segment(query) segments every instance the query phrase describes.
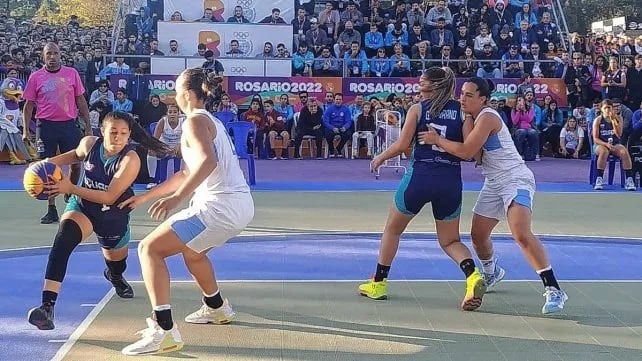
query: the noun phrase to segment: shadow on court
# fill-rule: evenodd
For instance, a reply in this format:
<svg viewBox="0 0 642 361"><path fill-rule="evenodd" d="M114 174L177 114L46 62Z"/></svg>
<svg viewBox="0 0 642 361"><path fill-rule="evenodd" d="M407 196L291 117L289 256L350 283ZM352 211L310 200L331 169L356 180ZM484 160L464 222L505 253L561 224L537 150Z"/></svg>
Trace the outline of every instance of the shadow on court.
<svg viewBox="0 0 642 361"><path fill-rule="evenodd" d="M401 282L391 283L389 287L390 300L374 301L356 295L356 284L348 283L262 282L226 283L222 285L223 296L229 298L238 315L234 324L221 326L185 324L181 319L200 305L198 293L192 283L175 283L172 287L174 314L186 346L181 352L165 355L174 359L237 360L494 360L639 360L642 353L640 318L633 296L642 294L642 283L613 284L566 283L571 298L564 313L548 318L539 314L543 299L537 284L531 282L507 283L501 285L502 292L487 295L479 312L461 312L458 307L464 283L448 282ZM130 360L119 353L121 348L137 339L135 332L144 327L144 318L151 313L142 284L136 284L137 299L129 301L112 299L77 342L65 359L85 361L90 354L92 360ZM619 289L625 286L627 290L607 297L619 297L617 302L609 304L608 318L599 317L607 300L601 292L610 288ZM586 322L589 315L597 316L598 322ZM600 295L600 301L592 299L592 295Z"/></svg>

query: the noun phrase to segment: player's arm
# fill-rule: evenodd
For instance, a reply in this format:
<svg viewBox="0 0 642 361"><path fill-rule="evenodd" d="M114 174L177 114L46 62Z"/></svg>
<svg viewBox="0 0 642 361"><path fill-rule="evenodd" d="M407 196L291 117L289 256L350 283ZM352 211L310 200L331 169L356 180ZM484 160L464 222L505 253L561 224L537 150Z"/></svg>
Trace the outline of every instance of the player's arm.
<svg viewBox="0 0 642 361"><path fill-rule="evenodd" d="M87 136L82 138L78 145L75 149L65 153L43 160L45 161L53 163L59 166L68 165L74 164L84 160L89 151L94 145L97 138L96 136Z"/></svg>
<svg viewBox="0 0 642 361"><path fill-rule="evenodd" d="M622 137L623 131L623 122L624 124L623 118L621 114L617 115L615 115L617 122L613 122L615 135L619 138Z"/></svg>
<svg viewBox="0 0 642 361"><path fill-rule="evenodd" d="M141 162L136 152L132 150L122 157L120 161L119 167L111 181L106 191L90 189L81 186L73 185L69 193L77 195L81 198L98 204L113 205L117 200L135 181L139 172Z"/></svg>
<svg viewBox="0 0 642 361"><path fill-rule="evenodd" d="M217 163L212 141L216 136L216 128L212 127L212 131L209 131L211 122L207 117L200 115L194 115L189 117L183 127L183 131L182 136L185 137L186 146L191 149L195 158L195 165L186 176L174 193L174 196L180 199L184 199L191 195L200 184L215 170Z"/></svg>
<svg viewBox="0 0 642 361"><path fill-rule="evenodd" d="M406 116L406 120L405 121L399 137L396 141L381 154L378 157L382 162L399 155L408 149L412 144L420 113L421 105L419 104L414 104L409 110Z"/></svg>
<svg viewBox="0 0 642 361"><path fill-rule="evenodd" d="M445 150L445 151L462 159L470 159L479 153L489 136L501 128L501 119L494 117L490 114L485 113L480 116L475 125L463 143L448 140L439 136L437 136L435 144Z"/></svg>
<svg viewBox="0 0 642 361"><path fill-rule="evenodd" d="M463 118L464 120L462 128L463 137L464 141L470 134L474 126L474 117L470 114L461 112L463 113ZM482 155L482 151L480 148L480 151L475 154L474 159L478 164L481 160Z"/></svg>

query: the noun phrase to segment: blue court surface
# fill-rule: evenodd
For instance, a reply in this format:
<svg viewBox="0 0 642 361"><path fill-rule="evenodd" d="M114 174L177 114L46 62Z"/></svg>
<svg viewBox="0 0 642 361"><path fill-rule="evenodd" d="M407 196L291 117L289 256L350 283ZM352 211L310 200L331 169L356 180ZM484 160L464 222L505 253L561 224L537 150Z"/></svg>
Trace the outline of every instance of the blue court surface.
<svg viewBox="0 0 642 361"><path fill-rule="evenodd" d="M0 269L4 270L5 286L0 289L0 306L3 311L3 324L0 330L1 359L14 361L51 359L111 289L111 285L103 279L104 262L97 244L81 245L71 257L66 278L56 308L56 329L52 331L38 331L26 322L27 311L40 303L42 280L49 249L38 248L0 251ZM230 282L257 281L306 281L355 282L365 280L373 273L378 254L379 234L343 234L332 233L276 236L250 236L238 237L210 254L219 280ZM642 243L638 240L593 238L565 236L548 236L543 238L558 278L565 281L588 282L642 282L639 265L642 258ZM464 279L461 271L441 250L433 234L405 234L389 278L396 281L443 281ZM506 282L538 281L538 277L526 263L518 246L508 236L495 236L494 240L496 253L507 272ZM169 269L174 281L192 280L179 256L169 259ZM133 242L126 273L128 280L141 280L139 264ZM147 296L138 294L138 298Z"/></svg>

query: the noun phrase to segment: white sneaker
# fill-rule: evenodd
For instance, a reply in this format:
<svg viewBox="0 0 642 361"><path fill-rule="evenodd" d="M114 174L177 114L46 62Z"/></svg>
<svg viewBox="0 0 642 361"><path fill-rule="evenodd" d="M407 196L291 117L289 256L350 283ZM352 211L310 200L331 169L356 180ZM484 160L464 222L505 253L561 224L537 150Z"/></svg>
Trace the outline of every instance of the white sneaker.
<svg viewBox="0 0 642 361"><path fill-rule="evenodd" d="M200 309L189 315L185 317L185 322L199 324L206 324L210 323L217 324L227 324L231 322L235 317L235 313L232 308L227 299L225 299L223 304L220 308L216 309L211 308L206 305L202 305Z"/></svg>
<svg viewBox="0 0 642 361"><path fill-rule="evenodd" d="M157 354L178 351L182 349L184 344L175 324L171 330L167 331L162 329L155 320L147 317L146 321L148 328L137 332L143 337L138 341L122 349L122 353L126 355L136 355Z"/></svg>
<svg viewBox="0 0 642 361"><path fill-rule="evenodd" d="M602 190L603 188L603 178L601 177L597 177L595 182L594 189L595 190Z"/></svg>
<svg viewBox="0 0 642 361"><path fill-rule="evenodd" d="M625 182L625 189L629 191L634 191L636 190L636 186L634 181L632 177L628 177Z"/></svg>
<svg viewBox="0 0 642 361"><path fill-rule="evenodd" d="M545 292L543 295L546 300L544 305L542 308L542 314L548 314L553 313L561 311L564 307L565 303L568 299L567 294L562 290L558 290L553 287L545 287Z"/></svg>

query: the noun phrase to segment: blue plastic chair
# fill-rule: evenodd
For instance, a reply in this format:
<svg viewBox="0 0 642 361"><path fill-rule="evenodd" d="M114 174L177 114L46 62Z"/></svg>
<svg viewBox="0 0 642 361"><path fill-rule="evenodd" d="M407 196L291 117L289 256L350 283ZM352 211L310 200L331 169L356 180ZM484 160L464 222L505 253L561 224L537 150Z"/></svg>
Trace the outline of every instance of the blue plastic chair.
<svg viewBox="0 0 642 361"><path fill-rule="evenodd" d="M233 138L233 142L238 158L247 160L249 183L251 186L256 184L255 166L254 159L254 155L250 153L247 145L248 137L252 136L252 144L256 146L257 130L256 125L250 122L242 121L237 121L231 122L227 125L228 134L231 134Z"/></svg>
<svg viewBox="0 0 642 361"><path fill-rule="evenodd" d="M228 123L232 122L237 120L237 114L227 111L223 111L225 112L217 112L213 113L213 116L220 120L226 127Z"/></svg>
<svg viewBox="0 0 642 361"><path fill-rule="evenodd" d="M174 169L174 173L180 171L182 159L174 157L166 157L161 159L159 158L157 162L156 172L154 176L156 183L160 184L160 183L164 182L167 178L167 169L169 160L173 158ZM154 135L158 122L150 123L150 132L152 136Z"/></svg>
<svg viewBox="0 0 642 361"><path fill-rule="evenodd" d="M607 162L608 172L608 185L613 185L616 163L619 163L620 167L620 187L624 188L625 182L625 173L623 169L622 161L617 157L613 155L609 155ZM597 157L594 151L593 141L591 129L589 129L588 140L591 153L591 160L589 176L589 183L594 186L597 176Z"/></svg>

